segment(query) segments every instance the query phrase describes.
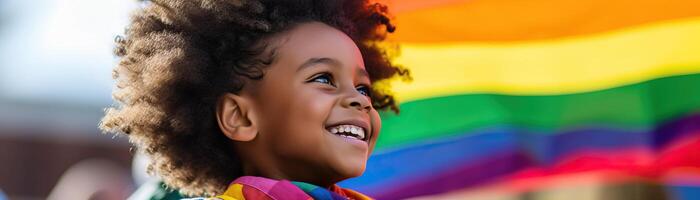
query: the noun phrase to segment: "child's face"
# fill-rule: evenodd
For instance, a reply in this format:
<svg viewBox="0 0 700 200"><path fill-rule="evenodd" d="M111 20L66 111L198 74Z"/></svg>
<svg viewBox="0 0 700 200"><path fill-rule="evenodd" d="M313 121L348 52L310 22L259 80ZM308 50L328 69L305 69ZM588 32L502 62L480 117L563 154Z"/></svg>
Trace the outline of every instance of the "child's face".
<svg viewBox="0 0 700 200"><path fill-rule="evenodd" d="M251 97L250 115L251 121L257 128L258 132L253 141L237 143L239 151L246 163L250 163L248 171L256 175L310 182L321 185L328 185L344 179L361 175L365 168L365 164L378 136L381 123L378 113L371 105L371 100L368 96L370 81L366 71L361 53L353 41L342 32L322 23L313 22L302 24L272 40L276 50L275 61L265 69L263 80L251 82L241 95ZM335 132L350 129L354 136L347 137Z"/></svg>

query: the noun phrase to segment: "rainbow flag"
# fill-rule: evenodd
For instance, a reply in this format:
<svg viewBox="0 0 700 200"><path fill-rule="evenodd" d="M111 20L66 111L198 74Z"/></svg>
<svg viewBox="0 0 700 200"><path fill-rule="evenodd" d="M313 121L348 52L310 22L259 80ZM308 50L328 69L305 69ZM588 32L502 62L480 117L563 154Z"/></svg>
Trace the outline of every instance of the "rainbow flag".
<svg viewBox="0 0 700 200"><path fill-rule="evenodd" d="M394 81L393 87L400 102L401 114L382 113L383 128L375 153L370 157L365 175L340 184L380 199L542 199L700 199L700 0L517 0L384 0L396 18L397 32L389 38L401 44L401 53L396 62L412 70L413 82Z"/></svg>

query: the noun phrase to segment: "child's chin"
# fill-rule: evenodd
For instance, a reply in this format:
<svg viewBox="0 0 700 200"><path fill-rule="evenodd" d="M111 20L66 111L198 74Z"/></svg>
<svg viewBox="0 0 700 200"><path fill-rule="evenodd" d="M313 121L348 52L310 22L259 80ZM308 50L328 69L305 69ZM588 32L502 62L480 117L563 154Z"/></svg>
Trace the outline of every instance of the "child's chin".
<svg viewBox="0 0 700 200"><path fill-rule="evenodd" d="M361 176L364 172L365 170L365 166L366 162L359 162L355 163L346 163L338 169L337 170L341 176L345 179L350 178Z"/></svg>
<svg viewBox="0 0 700 200"><path fill-rule="evenodd" d="M365 170L367 162L367 158L366 154L351 152L350 153L344 152L346 153L338 154L334 155L332 160L329 164L336 173L338 175L344 179L355 177L359 176L363 174Z"/></svg>

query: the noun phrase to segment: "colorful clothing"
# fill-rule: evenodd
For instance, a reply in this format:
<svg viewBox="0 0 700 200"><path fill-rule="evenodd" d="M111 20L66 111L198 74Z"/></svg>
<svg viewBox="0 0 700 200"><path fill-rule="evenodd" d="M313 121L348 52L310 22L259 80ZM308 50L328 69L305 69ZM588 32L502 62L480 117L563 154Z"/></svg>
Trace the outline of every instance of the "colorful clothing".
<svg viewBox="0 0 700 200"><path fill-rule="evenodd" d="M196 198L191 200L214 200L218 199L223 200L256 200L260 199L265 200L278 200L282 199L297 200L345 200L349 199L354 200L371 200L371 198L353 190L341 188L335 184L328 189L307 183L301 182L292 182L284 180L276 180L259 177L245 176L237 179L230 185L224 194L211 198Z"/></svg>

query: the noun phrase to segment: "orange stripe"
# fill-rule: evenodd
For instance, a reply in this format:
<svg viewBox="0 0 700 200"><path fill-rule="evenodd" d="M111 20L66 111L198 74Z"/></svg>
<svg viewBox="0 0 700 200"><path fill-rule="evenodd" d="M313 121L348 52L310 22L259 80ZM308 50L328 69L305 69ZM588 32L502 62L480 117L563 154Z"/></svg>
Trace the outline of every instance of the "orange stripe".
<svg viewBox="0 0 700 200"><path fill-rule="evenodd" d="M595 33L659 21L682 18L700 16L700 0L618 0L614 1L602 0L523 0L519 1L503 0L445 0L427 1L422 3L417 0L379 0L388 4L391 12L396 16L397 33L390 35L392 40L401 42L424 43L466 41L495 41L500 42L526 40L546 39Z"/></svg>
<svg viewBox="0 0 700 200"><path fill-rule="evenodd" d="M427 9L440 6L447 6L453 4L464 3L473 0L376 0L373 2L378 2L387 5L391 8L391 13L400 13L412 11L416 10Z"/></svg>

